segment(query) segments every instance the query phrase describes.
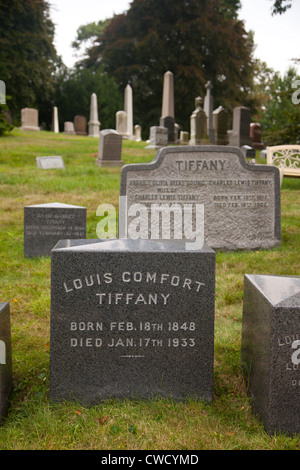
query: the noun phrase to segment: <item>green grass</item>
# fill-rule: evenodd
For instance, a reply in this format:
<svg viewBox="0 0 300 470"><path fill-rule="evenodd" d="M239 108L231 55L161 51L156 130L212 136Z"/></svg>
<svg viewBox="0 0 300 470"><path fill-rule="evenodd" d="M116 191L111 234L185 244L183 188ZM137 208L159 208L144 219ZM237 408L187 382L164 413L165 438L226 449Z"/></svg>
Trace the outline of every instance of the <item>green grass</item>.
<svg viewBox="0 0 300 470"><path fill-rule="evenodd" d="M289 437L282 434L269 436L253 413L240 368L240 354L244 273L265 274L300 275L300 228L299 224L300 180L284 178L281 192L282 230L282 245L276 249L247 252L217 252L216 281L214 395L212 404L208 405L191 399L184 403L167 399L108 401L89 408L73 403L56 404L49 401L49 343L50 299L50 258L28 259L23 258L23 210L25 205L58 201L87 207L87 238L96 238L97 206L103 203L118 205L120 181L120 168L99 168L95 163L98 147L98 139L87 137L58 135L49 132L29 133L14 130L13 134L0 138L0 218L1 222L0 243L1 258L0 269L0 302L10 302L13 358L14 389L11 395L8 418L0 430L0 450L34 449L185 450L255 450L300 450L300 435ZM124 141L122 155L124 163L151 162L156 154L143 148L147 144ZM67 170L38 170L35 158L44 155L62 155Z"/></svg>

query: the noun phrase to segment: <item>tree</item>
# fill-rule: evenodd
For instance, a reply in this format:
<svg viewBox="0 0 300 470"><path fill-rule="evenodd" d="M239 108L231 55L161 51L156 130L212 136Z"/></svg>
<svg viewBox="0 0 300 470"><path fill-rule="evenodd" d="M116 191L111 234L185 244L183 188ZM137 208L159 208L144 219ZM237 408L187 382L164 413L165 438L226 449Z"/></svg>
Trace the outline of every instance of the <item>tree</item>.
<svg viewBox="0 0 300 470"><path fill-rule="evenodd" d="M292 0L271 0L274 1L272 12L272 14L280 14L284 13L287 9L291 8L292 4ZM287 1L287 5L286 3Z"/></svg>
<svg viewBox="0 0 300 470"><path fill-rule="evenodd" d="M51 102L54 90L53 75L56 67L57 57L53 44L54 32L54 26L49 17L49 6L45 0L9 0L0 0L1 21L0 26L0 77L6 84L7 93L11 96L10 107L14 120L20 120L20 109L24 107L37 107L39 110L40 122L45 121L51 122Z"/></svg>
<svg viewBox="0 0 300 470"><path fill-rule="evenodd" d="M175 106L176 120L183 129L189 129L189 120L194 107L195 97L205 94L205 83L210 79L214 87L213 92L216 107L222 104L230 112L236 104L255 106L248 96L251 88L253 71L252 56L253 43L245 31L243 22L237 20L237 13L240 2L235 0L151 0L133 0L127 13L113 17L88 53L88 59L81 64L88 66L92 64L102 63L108 73L114 76L122 91L129 82L133 89L135 119L143 128L158 124L161 110L163 75L168 70L173 71L175 82Z"/></svg>
<svg viewBox="0 0 300 470"><path fill-rule="evenodd" d="M55 89L56 103L59 113L60 128L62 129L64 121L73 121L75 115L84 115L89 120L91 94L96 92L98 104L99 121L101 122L101 129L108 128L115 128L115 113L123 107L123 98L114 80L100 67L96 69L80 68L72 70L62 67L56 77L56 87Z"/></svg>
<svg viewBox="0 0 300 470"><path fill-rule="evenodd" d="M275 73L268 92L269 97L266 103L266 109L260 120L263 132L263 139L266 145L294 144L300 141L300 105L298 97L300 94L300 78L295 69L290 68L282 79L279 73Z"/></svg>

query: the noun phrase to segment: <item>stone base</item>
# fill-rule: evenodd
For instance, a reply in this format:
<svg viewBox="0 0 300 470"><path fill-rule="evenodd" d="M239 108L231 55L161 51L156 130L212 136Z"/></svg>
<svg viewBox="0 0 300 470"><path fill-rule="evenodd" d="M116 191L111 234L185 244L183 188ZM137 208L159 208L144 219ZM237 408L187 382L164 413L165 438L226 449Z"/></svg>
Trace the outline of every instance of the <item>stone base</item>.
<svg viewBox="0 0 300 470"><path fill-rule="evenodd" d="M124 165L124 162L121 160L102 160L96 159L95 163L100 167L119 167Z"/></svg>
<svg viewBox="0 0 300 470"><path fill-rule="evenodd" d="M100 128L100 123L96 124L97 123L91 123L91 121L88 125L88 134L89 136L99 138Z"/></svg>
<svg viewBox="0 0 300 470"><path fill-rule="evenodd" d="M41 130L40 129L39 127L31 126L23 126L19 128L23 131L33 131L37 132Z"/></svg>

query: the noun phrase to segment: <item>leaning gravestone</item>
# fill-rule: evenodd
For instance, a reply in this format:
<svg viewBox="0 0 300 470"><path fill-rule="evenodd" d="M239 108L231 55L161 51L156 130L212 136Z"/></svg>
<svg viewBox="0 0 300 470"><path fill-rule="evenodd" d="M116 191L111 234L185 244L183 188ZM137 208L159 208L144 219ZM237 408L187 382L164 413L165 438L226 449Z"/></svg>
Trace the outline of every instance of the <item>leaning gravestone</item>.
<svg viewBox="0 0 300 470"><path fill-rule="evenodd" d="M65 169L64 161L63 160L61 156L47 156L45 157L36 157L36 160L38 168L43 169Z"/></svg>
<svg viewBox="0 0 300 470"><path fill-rule="evenodd" d="M116 131L112 129L107 129L100 132L98 152L98 157L96 160L96 164L101 167L114 167L123 165L123 161L121 160L122 148L122 136Z"/></svg>
<svg viewBox="0 0 300 470"><path fill-rule="evenodd" d="M1 425L7 416L7 409L9 397L11 392L13 383L12 376L12 363L11 340L10 317L10 309L8 303L0 303L0 423Z"/></svg>
<svg viewBox="0 0 300 470"><path fill-rule="evenodd" d="M40 131L39 125L38 122L38 110L31 108L23 108L21 111L21 130L30 131Z"/></svg>
<svg viewBox="0 0 300 470"><path fill-rule="evenodd" d="M60 241L52 251L51 272L50 389L50 398L55 401L74 400L89 404L112 398L137 398L168 397L179 399L190 397L211 401L213 389L215 267L215 252L207 247L192 251L186 248L184 242L156 242L149 240L98 240L77 241L71 240Z"/></svg>
<svg viewBox="0 0 300 470"><path fill-rule="evenodd" d="M170 219L174 212L174 226L176 230L176 238L192 238L192 227L199 227L197 220L197 210L204 206L204 241L213 248L228 249L245 249L268 248L279 245L281 238L280 189L279 172L277 168L264 165L251 165L247 164L241 150L236 148L218 146L178 147L160 149L152 163L144 164L133 164L124 166L121 173L121 197L125 197L127 209L120 211L119 236L125 238L132 235L127 230L135 226L140 218L142 238L154 238L149 212L160 206L165 217L161 226L170 225ZM182 214L185 208L193 212L192 223L186 223ZM155 238L164 238L159 234L155 233ZM138 211L142 216L137 217Z"/></svg>
<svg viewBox="0 0 300 470"><path fill-rule="evenodd" d="M271 434L283 432L291 434L300 432L300 295L300 277L257 275L245 275L242 332L242 344L241 353L242 365L249 392L254 410L262 421L266 431Z"/></svg>
<svg viewBox="0 0 300 470"><path fill-rule="evenodd" d="M53 203L33 205L24 207L24 256L29 257L50 256L52 249L59 240L71 238L78 239L82 239L86 237L86 208L84 207L59 203Z"/></svg>

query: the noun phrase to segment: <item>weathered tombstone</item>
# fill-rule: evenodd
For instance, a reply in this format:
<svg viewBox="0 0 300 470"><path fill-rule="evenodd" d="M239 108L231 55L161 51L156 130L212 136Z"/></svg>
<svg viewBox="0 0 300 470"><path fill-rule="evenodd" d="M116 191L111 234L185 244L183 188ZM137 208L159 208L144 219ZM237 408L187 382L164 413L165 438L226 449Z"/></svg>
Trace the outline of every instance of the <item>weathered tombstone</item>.
<svg viewBox="0 0 300 470"><path fill-rule="evenodd" d="M108 167L123 166L123 161L121 160L122 148L122 137L116 130L110 129L106 129L100 132L98 152L98 157L96 161L96 164L101 167Z"/></svg>
<svg viewBox="0 0 300 470"><path fill-rule="evenodd" d="M189 145L203 145L208 144L207 127L207 117L201 106L202 102L202 98L198 96L195 100L195 109L192 114L190 120L190 140Z"/></svg>
<svg viewBox="0 0 300 470"><path fill-rule="evenodd" d="M175 142L175 119L174 96L174 77L172 72L168 71L164 74L163 89L162 108L160 120L160 127L166 127L168 130L168 142Z"/></svg>
<svg viewBox="0 0 300 470"><path fill-rule="evenodd" d="M204 99L204 111L207 117L207 131L209 142L209 143L214 144L215 142L215 132L213 120L213 97L211 91L213 87L212 86L211 81L208 81L205 86L206 90L207 90L206 95Z"/></svg>
<svg viewBox="0 0 300 470"><path fill-rule="evenodd" d="M46 156L44 157L36 157L36 160L38 168L45 169L65 169L64 161L63 160L61 156Z"/></svg>
<svg viewBox="0 0 300 470"><path fill-rule="evenodd" d="M252 146L252 140L250 136L250 128L251 116L250 109L242 106L234 108L233 121L233 126L232 133L230 137L229 143L231 146L242 147L243 145L247 145Z"/></svg>
<svg viewBox="0 0 300 470"><path fill-rule="evenodd" d="M258 123L251 123L250 126L250 136L252 140L252 146L257 150L262 150L265 148L264 144L261 140L262 131L261 130L261 125Z"/></svg>
<svg viewBox="0 0 300 470"><path fill-rule="evenodd" d="M52 249L59 240L72 238L77 239L82 239L86 237L86 208L84 207L59 203L50 203L27 206L24 207L24 257L33 257L50 256Z"/></svg>
<svg viewBox="0 0 300 470"><path fill-rule="evenodd" d="M38 110L31 108L23 108L21 111L21 130L30 131L40 131L39 125L38 122Z"/></svg>
<svg viewBox="0 0 300 470"><path fill-rule="evenodd" d="M52 131L55 133L59 133L59 125L58 114L58 110L56 106L53 107L52 118Z"/></svg>
<svg viewBox="0 0 300 470"><path fill-rule="evenodd" d="M263 275L245 275L243 309L241 361L253 408L263 423L266 431L271 434L276 433L283 433L292 434L300 432L300 330L300 277Z"/></svg>
<svg viewBox="0 0 300 470"><path fill-rule="evenodd" d="M135 205L139 206L141 213L148 215L154 206L166 206L170 209L163 214L169 219L163 225L170 222L172 208L179 207L181 211L175 220L179 227L182 238L187 238L191 230L180 217L185 204L193 210L192 224L197 226L197 208L204 205L204 241L213 248L234 250L245 249L270 248L281 244L280 189L279 172L277 168L265 165L250 165L246 162L241 150L235 147L210 146L174 146L158 150L153 162L145 164L132 164L123 166L121 174L121 196L126 198L127 206L127 220L120 214L119 236L127 237L129 226L133 226L136 219ZM150 218L142 221L146 235L142 238L153 238Z"/></svg>
<svg viewBox="0 0 300 470"><path fill-rule="evenodd" d="M215 110L213 112L213 125L215 132L215 141L216 145L227 145L228 143L228 133L227 135L228 127L228 114L226 110L221 106L220 106Z"/></svg>
<svg viewBox="0 0 300 470"><path fill-rule="evenodd" d="M142 140L142 129L140 125L135 125L134 128L134 140L138 142L141 142Z"/></svg>
<svg viewBox="0 0 300 470"><path fill-rule="evenodd" d="M127 127L127 113L124 111L121 110L116 113L116 131L124 138L128 138Z"/></svg>
<svg viewBox="0 0 300 470"><path fill-rule="evenodd" d="M191 397L207 401L212 401L213 385L215 269L215 252L207 247L194 251L187 250L184 243L156 242L149 240L99 240L71 241L60 241L52 251L51 272L50 392L50 399L54 401L74 400L87 404L93 404L105 399L168 397L183 400Z"/></svg>
<svg viewBox="0 0 300 470"><path fill-rule="evenodd" d="M131 139L133 138L133 98L131 85L127 84L124 95L124 111L126 112L127 120L127 126L126 133L128 138Z"/></svg>
<svg viewBox="0 0 300 470"><path fill-rule="evenodd" d="M188 145L189 143L189 132L184 131L180 131L180 145Z"/></svg>
<svg viewBox="0 0 300 470"><path fill-rule="evenodd" d="M87 135L86 128L86 120L85 116L77 115L74 119L74 127L76 135Z"/></svg>
<svg viewBox="0 0 300 470"><path fill-rule="evenodd" d="M77 134L75 132L74 123L70 121L65 121L64 124L64 134L69 135L73 135Z"/></svg>
<svg viewBox="0 0 300 470"><path fill-rule="evenodd" d="M98 119L98 110L97 97L95 93L92 93L91 97L90 106L90 119L88 123L88 135L90 136L99 138L100 123Z"/></svg>
<svg viewBox="0 0 300 470"><path fill-rule="evenodd" d="M8 402L11 391L13 386L12 369L12 362L11 339L10 316L10 312L9 303L4 303L0 302L0 424L2 424L7 416Z"/></svg>
<svg viewBox="0 0 300 470"><path fill-rule="evenodd" d="M158 126L154 126L150 127L150 141L149 145L144 148L148 149L158 149L160 148L168 145L168 129L164 127Z"/></svg>

